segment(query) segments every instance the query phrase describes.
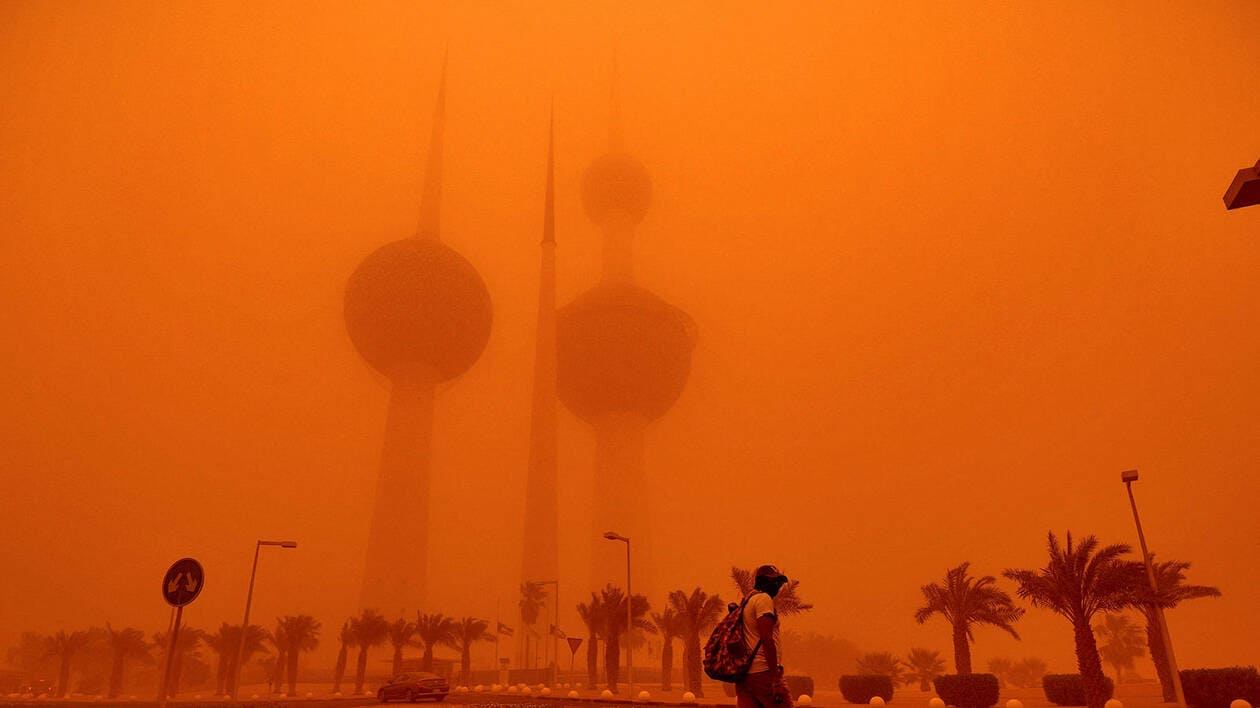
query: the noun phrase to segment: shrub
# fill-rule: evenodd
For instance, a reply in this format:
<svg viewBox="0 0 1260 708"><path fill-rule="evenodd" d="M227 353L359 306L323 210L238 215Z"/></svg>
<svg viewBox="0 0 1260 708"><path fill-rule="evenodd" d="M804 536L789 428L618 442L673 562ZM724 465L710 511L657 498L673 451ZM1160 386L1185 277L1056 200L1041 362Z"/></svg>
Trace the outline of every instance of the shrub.
<svg viewBox="0 0 1260 708"><path fill-rule="evenodd" d="M937 693L946 704L960 708L989 708L997 704L999 696L999 682L994 674L980 673L982 674L944 675L935 678L934 683Z"/></svg>
<svg viewBox="0 0 1260 708"><path fill-rule="evenodd" d="M785 681L794 700L801 695L814 695L814 681L811 676L799 675L786 675Z"/></svg>
<svg viewBox="0 0 1260 708"><path fill-rule="evenodd" d="M880 696L886 701L892 701L893 687L891 677L884 675L864 675L842 675L839 679L839 688L844 698L850 703L861 704L869 703L870 699L875 696Z"/></svg>
<svg viewBox="0 0 1260 708"><path fill-rule="evenodd" d="M1042 679L1043 690L1047 699L1052 703L1062 706L1082 706L1087 705L1084 691L1082 678L1080 674L1046 674ZM1105 699L1110 699L1114 692L1114 683L1110 677L1104 677L1106 688Z"/></svg>
<svg viewBox="0 0 1260 708"><path fill-rule="evenodd" d="M1187 704L1202 708L1227 708L1232 700L1243 699L1254 705L1260 704L1260 674L1254 666L1210 669L1181 670L1180 675Z"/></svg>

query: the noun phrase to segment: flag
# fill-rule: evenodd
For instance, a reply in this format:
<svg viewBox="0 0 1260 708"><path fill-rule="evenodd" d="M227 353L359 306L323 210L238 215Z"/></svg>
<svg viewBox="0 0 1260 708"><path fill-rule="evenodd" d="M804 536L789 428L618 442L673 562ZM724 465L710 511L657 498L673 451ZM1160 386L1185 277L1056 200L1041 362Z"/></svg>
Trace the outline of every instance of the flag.
<svg viewBox="0 0 1260 708"><path fill-rule="evenodd" d="M514 632L513 628L510 627L499 621L497 629L498 633L509 637L513 636Z"/></svg>
<svg viewBox="0 0 1260 708"><path fill-rule="evenodd" d="M553 623L550 627L550 634L554 637L561 639L567 639L566 634L555 625Z"/></svg>

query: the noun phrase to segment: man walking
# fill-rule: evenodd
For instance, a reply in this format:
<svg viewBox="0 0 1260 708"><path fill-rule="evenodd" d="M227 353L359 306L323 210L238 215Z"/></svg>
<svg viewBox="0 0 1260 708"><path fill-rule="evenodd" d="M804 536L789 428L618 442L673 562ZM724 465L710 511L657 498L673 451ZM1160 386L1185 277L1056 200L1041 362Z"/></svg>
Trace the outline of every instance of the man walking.
<svg viewBox="0 0 1260 708"><path fill-rule="evenodd" d="M791 708L792 700L783 677L779 625L773 599L789 579L773 565L762 565L755 570L754 589L745 604L742 618L745 639L749 652L754 652L747 675L735 684L738 708Z"/></svg>

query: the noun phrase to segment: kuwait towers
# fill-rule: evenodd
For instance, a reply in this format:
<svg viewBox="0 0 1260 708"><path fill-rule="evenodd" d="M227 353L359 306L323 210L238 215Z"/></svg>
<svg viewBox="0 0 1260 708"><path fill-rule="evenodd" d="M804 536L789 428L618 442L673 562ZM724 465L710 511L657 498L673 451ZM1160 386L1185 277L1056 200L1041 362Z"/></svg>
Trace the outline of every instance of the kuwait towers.
<svg viewBox="0 0 1260 708"><path fill-rule="evenodd" d="M652 184L644 166L624 150L614 80L613 107L608 151L586 168L581 185L584 211L602 233L602 281L560 310L557 325L558 396L569 409L591 427L595 441L591 590L609 583L625 588L626 574L624 549L599 538L609 529L632 539L637 591L642 594L655 588L643 569L652 567L645 471L645 437L649 424L667 411L681 394L689 375L696 334L692 317L636 283L633 269L632 242L636 228L646 215L651 200Z"/></svg>
<svg viewBox="0 0 1260 708"><path fill-rule="evenodd" d="M363 359L388 380L390 393L375 503L369 533L361 606L375 608L387 616L424 605L428 542L430 454L436 386L463 373L477 360L487 343L492 317L491 300L482 278L467 260L440 240L440 204L446 73L444 65L434 115L418 225L415 235L386 244L368 255L350 277L345 289L344 314L348 334Z"/></svg>

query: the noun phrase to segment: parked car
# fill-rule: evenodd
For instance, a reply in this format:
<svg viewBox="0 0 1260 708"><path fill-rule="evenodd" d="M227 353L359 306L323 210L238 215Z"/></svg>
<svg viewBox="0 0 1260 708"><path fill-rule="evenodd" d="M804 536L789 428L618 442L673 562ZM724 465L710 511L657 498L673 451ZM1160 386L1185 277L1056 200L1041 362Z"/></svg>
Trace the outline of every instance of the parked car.
<svg viewBox="0 0 1260 708"><path fill-rule="evenodd" d="M385 702L391 700L403 700L414 702L423 699L432 699L436 701L443 701L451 689L447 680L435 674L426 672L409 672L400 674L378 689L377 696L380 702Z"/></svg>

